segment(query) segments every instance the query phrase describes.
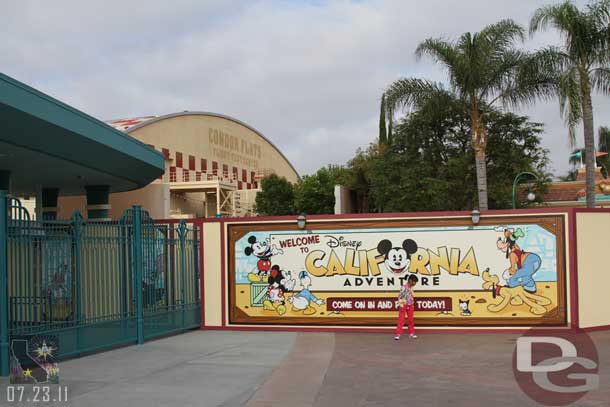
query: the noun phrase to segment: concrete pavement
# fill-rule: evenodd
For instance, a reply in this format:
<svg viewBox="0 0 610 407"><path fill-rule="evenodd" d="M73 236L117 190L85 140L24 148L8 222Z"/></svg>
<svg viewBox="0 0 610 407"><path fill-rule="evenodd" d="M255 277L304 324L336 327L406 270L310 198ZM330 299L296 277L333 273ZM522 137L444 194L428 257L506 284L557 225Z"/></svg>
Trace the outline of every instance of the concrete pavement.
<svg viewBox="0 0 610 407"><path fill-rule="evenodd" d="M250 398L257 388L281 361L293 346L296 334L292 333L234 332L193 331L185 334L148 342L141 346L131 346L62 362L60 366L60 384L68 387L69 407L164 407L241 406ZM5 379L0 387L0 406L12 406L6 401ZM36 403L43 407L48 407L42 403Z"/></svg>
<svg viewBox="0 0 610 407"><path fill-rule="evenodd" d="M508 334L435 334L422 332L419 339L394 341L391 334L330 333L238 332L193 331L189 333L68 361L61 363L61 384L69 387L70 407L132 407L191 406L254 407L277 406L287 407L398 406L539 406L521 392L512 374L512 355L518 335ZM597 347L600 363L600 387L577 402L578 406L610 406L610 332L590 333ZM0 405L7 405L3 384L1 391Z"/></svg>

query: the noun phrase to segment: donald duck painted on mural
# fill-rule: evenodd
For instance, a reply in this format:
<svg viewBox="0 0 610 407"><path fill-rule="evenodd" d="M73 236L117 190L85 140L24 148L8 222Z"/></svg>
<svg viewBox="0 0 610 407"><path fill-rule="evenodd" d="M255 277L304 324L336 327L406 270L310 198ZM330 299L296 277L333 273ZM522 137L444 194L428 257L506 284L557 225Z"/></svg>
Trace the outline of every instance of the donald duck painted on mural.
<svg viewBox="0 0 610 407"><path fill-rule="evenodd" d="M316 310L310 305L312 302L318 305L324 304L323 300L317 298L308 288L312 286L311 278L307 272L307 271L302 270L298 276L303 289L299 292L295 294L287 300L293 305L293 311L302 311L306 315L310 315L315 314Z"/></svg>

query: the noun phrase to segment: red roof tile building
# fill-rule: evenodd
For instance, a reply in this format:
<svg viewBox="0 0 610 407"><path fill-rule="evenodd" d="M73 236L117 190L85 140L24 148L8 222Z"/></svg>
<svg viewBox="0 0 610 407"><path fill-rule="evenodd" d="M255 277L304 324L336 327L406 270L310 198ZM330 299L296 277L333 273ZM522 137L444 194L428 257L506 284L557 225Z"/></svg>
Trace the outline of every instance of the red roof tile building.
<svg viewBox="0 0 610 407"><path fill-rule="evenodd" d="M578 169L577 180L568 182L555 182L550 184L543 198L544 204L549 206L564 207L582 207L586 206L585 193L586 184L585 179L585 169ZM596 207L610 207L610 180L603 177L601 173L601 168L596 168Z"/></svg>

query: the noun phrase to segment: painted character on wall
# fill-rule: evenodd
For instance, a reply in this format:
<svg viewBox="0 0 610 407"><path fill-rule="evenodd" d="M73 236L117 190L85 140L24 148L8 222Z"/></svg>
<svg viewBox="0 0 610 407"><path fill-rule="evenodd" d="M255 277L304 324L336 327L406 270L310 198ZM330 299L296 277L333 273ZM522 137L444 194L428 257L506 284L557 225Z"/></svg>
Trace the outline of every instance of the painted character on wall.
<svg viewBox="0 0 610 407"><path fill-rule="evenodd" d="M257 265L257 273L252 272L248 274L248 280L251 282L263 282L268 275L271 268L271 257L279 254L283 254L283 251L270 244L270 239L268 238L262 241L257 240L256 236L253 235L248 238L248 245L245 249L245 254L248 256L253 255L258 258Z"/></svg>
<svg viewBox="0 0 610 407"><path fill-rule="evenodd" d="M409 266L411 257L418 249L417 243L411 239L405 239L402 243L402 247L393 247L393 246L390 240L385 239L379 242L377 248L378 252L384 256L384 264L388 270L395 274L400 274L406 271Z"/></svg>
<svg viewBox="0 0 610 407"><path fill-rule="evenodd" d="M293 311L297 312L302 311L304 315L311 315L316 313L316 309L310 305L313 303L320 305L324 304L323 300L317 298L309 289L312 284L311 278L307 272L308 271L301 271L298 276L303 289L300 291L287 300L293 305Z"/></svg>
<svg viewBox="0 0 610 407"><path fill-rule="evenodd" d="M502 276L508 287L513 288L521 285L528 293L535 293L537 289L533 276L540 269L542 262L541 257L534 253L523 251L516 241L525 236L524 232L520 229L513 230L505 228L503 233L503 237L498 238L496 245L499 251L505 253L507 259L509 259L510 265L509 269L505 270ZM496 296L503 286L499 285L496 288Z"/></svg>
<svg viewBox="0 0 610 407"><path fill-rule="evenodd" d="M469 309L469 304L470 300L465 300L459 299L460 314L463 316L471 316L472 314L470 310Z"/></svg>
<svg viewBox="0 0 610 407"><path fill-rule="evenodd" d="M513 288L506 286L501 290L497 290L500 279L497 275L491 275L488 268L482 274L483 282L483 288L486 290L491 290L494 298L500 297L500 302L489 304L487 308L490 312L498 313L506 310L509 305L516 306L527 305L531 314L542 315L547 312L547 306L551 305L552 301L548 298L538 294L528 292L521 286L517 286Z"/></svg>
<svg viewBox="0 0 610 407"><path fill-rule="evenodd" d="M272 266L268 280L267 296L269 298L263 302L263 310L275 311L280 315L284 315L286 312L285 302L286 300L285 293L292 291L296 284L296 280L293 279L290 271L281 270L277 264Z"/></svg>

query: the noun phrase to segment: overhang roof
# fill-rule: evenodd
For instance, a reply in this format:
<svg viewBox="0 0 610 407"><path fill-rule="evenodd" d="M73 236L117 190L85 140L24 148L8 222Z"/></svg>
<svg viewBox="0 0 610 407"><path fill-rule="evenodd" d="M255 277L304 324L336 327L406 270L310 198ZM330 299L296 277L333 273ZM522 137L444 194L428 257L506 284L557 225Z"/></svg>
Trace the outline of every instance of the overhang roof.
<svg viewBox="0 0 610 407"><path fill-rule="evenodd" d="M16 194L34 194L36 186L60 188L60 195L81 195L85 185L109 185L111 192L127 191L142 187L164 174L164 156L133 137L16 80L0 73L0 170L11 170L11 193Z"/></svg>

